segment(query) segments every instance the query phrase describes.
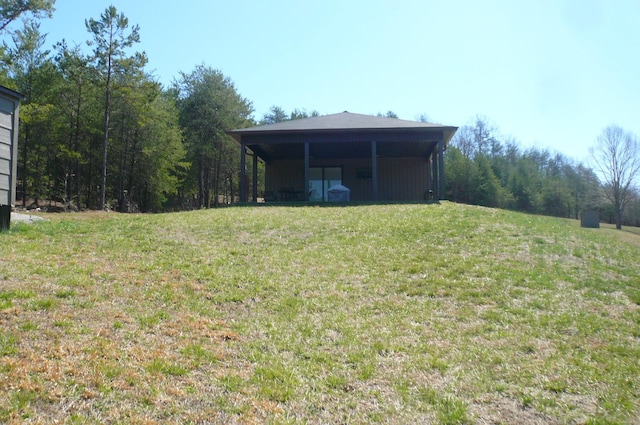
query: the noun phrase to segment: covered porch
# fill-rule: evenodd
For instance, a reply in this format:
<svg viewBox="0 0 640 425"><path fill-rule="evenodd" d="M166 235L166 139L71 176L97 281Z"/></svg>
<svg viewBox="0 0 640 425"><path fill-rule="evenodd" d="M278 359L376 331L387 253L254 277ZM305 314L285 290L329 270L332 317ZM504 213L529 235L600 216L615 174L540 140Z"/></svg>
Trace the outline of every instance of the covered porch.
<svg viewBox="0 0 640 425"><path fill-rule="evenodd" d="M345 112L336 114L230 131L230 135L241 145L241 169L240 202L248 202L247 183L247 162L250 157L253 169L251 201L258 202L257 172L259 159L265 162L265 201L290 202L294 201L321 202L328 200L328 189L337 183L350 188L352 201L416 201L444 199L444 165L443 154L447 144L457 129L453 127Z"/></svg>

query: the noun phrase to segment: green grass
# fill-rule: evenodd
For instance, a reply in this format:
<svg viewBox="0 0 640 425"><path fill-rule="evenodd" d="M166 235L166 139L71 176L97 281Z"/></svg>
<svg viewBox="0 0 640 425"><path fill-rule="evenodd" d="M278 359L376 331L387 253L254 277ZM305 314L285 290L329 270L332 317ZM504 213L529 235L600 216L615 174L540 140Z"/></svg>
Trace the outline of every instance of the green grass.
<svg viewBox="0 0 640 425"><path fill-rule="evenodd" d="M0 394L0 421L76 423L412 423L470 424L475 423L638 423L640 413L640 233L579 227L578 222L447 203L438 205L384 205L317 207L239 207L161 215L129 215L98 213L48 215L49 221L28 225L17 224L0 236Z"/></svg>

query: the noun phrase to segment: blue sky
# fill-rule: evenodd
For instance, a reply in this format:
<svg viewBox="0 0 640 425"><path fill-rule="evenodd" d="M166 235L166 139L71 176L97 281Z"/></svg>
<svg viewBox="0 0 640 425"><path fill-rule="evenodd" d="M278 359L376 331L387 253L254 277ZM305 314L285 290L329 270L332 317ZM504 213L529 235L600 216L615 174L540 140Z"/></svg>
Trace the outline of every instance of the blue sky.
<svg viewBox="0 0 640 425"><path fill-rule="evenodd" d="M563 153L576 160L588 159L588 149L604 127L613 122L640 136L640 0L451 0L447 1L409 0L382 1L370 0L233 0L184 0L180 2L161 0L57 0L53 18L42 22L41 30L48 34L48 46L64 38L71 44L85 45L90 36L84 25L85 18L97 18L110 3L140 27L141 41L137 49L147 51L150 70L161 83L168 85L183 71L188 73L201 63L220 70L234 82L239 94L252 101L258 120L274 104L288 111L298 107L326 114L345 111L370 114L392 110L403 119L415 119L424 112L434 122L459 126L471 123L476 115L484 116L497 127L503 138L512 137L523 147L535 146Z"/></svg>

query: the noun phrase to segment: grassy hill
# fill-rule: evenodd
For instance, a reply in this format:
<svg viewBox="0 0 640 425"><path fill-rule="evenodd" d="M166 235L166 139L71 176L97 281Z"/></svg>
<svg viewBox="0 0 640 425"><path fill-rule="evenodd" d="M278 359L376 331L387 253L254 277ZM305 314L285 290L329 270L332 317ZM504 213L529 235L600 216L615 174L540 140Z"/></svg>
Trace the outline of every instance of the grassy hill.
<svg viewBox="0 0 640 425"><path fill-rule="evenodd" d="M0 236L0 402L0 422L82 423L478 423L639 423L640 411L640 235L608 229L582 229L574 221L445 203L438 205L402 205L323 207L241 207L163 215L129 215L95 213L52 215L49 222L16 226Z"/></svg>

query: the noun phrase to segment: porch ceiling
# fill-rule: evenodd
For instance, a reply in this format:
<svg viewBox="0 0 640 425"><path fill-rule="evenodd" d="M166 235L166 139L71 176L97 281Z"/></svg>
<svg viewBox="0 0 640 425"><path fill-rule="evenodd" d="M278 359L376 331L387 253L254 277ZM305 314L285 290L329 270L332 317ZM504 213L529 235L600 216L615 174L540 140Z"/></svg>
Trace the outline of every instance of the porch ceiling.
<svg viewBox="0 0 640 425"><path fill-rule="evenodd" d="M349 159L358 158L371 158L371 142L335 142L333 143L309 143L309 156L313 159L345 158ZM437 144L435 141L420 141L416 142L377 142L376 148L378 157L417 157L428 158ZM247 147L265 161L269 162L274 160L291 159L304 159L304 143L288 143L262 143L248 144Z"/></svg>

